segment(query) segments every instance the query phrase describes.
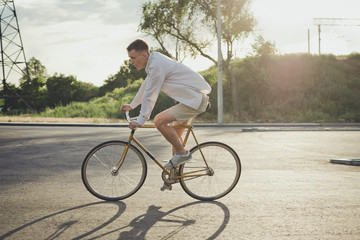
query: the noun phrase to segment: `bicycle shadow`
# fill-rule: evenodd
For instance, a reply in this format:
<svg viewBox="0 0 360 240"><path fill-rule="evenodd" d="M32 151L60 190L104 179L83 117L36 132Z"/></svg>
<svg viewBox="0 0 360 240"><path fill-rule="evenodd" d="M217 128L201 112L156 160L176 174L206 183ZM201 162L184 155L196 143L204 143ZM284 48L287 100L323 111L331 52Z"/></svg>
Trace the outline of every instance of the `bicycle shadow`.
<svg viewBox="0 0 360 240"><path fill-rule="evenodd" d="M98 207L102 205L104 207L110 205L116 205L117 209L116 213L108 220L102 224L78 236L71 238L74 239L82 239L100 230L107 226L113 222L122 215L126 208L126 204L122 202L110 202L102 201L78 206L57 212L50 214L30 222L25 224L2 235L0 237L1 240L10 237L16 237L15 235L23 231L27 230L31 232L31 228L36 224L46 224L47 221L55 222L54 218L63 216L69 214L71 219L60 219L61 224L58 224L53 232L49 234L47 234L46 239L55 239L61 237L68 230L76 224L79 224L80 220L83 215L76 219L74 211L80 210L82 211L86 210L85 208L97 206Z"/></svg>
<svg viewBox="0 0 360 240"><path fill-rule="evenodd" d="M216 239L224 230L229 222L230 216L229 210L224 204L217 202L207 202L199 201L186 204L167 211L161 211L161 207L153 205L149 206L145 214L140 215L131 220L129 224L115 229L111 227L117 224L116 221L126 210L126 203L116 201L112 202L102 201L78 206L50 214L27 223L0 236L0 240L9 238L14 239L19 239L30 234L34 235L43 234L37 239L61 239L65 238L78 239L106 239L114 234L119 234L118 239L146 239L147 234L152 235L157 235L156 239L183 238L185 233L187 238L191 237L191 233L201 234L197 229L203 229L207 232L202 234L207 236L202 239ZM97 209L102 207L106 208L111 212L111 216L106 222L94 227L93 222L100 217L97 215L86 215L93 206ZM211 219L203 219L205 216L210 215L208 210L216 208L220 208L221 218ZM210 229L206 227L212 221L217 221L216 227ZM117 210L114 214L113 209L108 206L115 206ZM199 217L199 212L204 212L204 216ZM113 230L103 232L107 228ZM36 229L41 229L38 231L33 231ZM216 212L217 216L220 212ZM94 224L98 225L98 221ZM207 210L200 210L204 208Z"/></svg>
<svg viewBox="0 0 360 240"><path fill-rule="evenodd" d="M228 208L223 204L219 202L209 202L197 201L180 206L166 212L159 210L163 207L153 205L149 206L145 214L140 215L135 218L126 226L116 229L95 237L91 238L92 239L102 238L119 231L121 231L118 239L124 239L141 240L145 239L148 232L154 229L157 239L184 238L181 234L191 232L189 228L193 225L194 229L199 222L191 216L192 214L197 215L190 209L193 208L199 210L201 206L198 206L209 204L220 208L223 213L223 218L217 220L222 221L214 233L206 233L211 235L205 239L216 239L226 227L230 218L230 213ZM160 222L165 224L165 226L161 226ZM206 209L206 215L210 215L209 214ZM130 230L124 231L121 230L129 229ZM182 211L186 212L185 216ZM167 228L167 232L163 230ZM190 238L189 234L186 238Z"/></svg>

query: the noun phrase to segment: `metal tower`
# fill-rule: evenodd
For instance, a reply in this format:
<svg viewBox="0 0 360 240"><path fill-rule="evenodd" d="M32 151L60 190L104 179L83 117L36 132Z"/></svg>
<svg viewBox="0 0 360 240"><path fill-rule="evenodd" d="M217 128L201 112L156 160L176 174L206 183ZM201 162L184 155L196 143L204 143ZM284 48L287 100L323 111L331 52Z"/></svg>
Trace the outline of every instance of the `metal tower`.
<svg viewBox="0 0 360 240"><path fill-rule="evenodd" d="M26 80L27 85L30 81L25 54L19 26L14 2L13 0L0 0L0 33L1 67L2 79L3 93L0 98L4 98L4 102L2 110L4 112L6 112L8 107L7 104L7 100L11 97L15 97L20 98L24 101L27 106L31 108L17 92L13 89L11 87L8 83L11 80L17 80L21 77L26 76L27 82ZM15 79L17 74L18 79Z"/></svg>

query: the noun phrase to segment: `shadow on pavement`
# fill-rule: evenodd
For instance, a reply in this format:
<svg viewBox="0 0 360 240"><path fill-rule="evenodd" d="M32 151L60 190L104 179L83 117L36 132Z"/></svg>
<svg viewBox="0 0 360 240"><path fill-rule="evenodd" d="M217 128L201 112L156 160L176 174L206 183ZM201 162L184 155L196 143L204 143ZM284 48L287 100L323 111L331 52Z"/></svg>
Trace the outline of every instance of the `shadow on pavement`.
<svg viewBox="0 0 360 240"><path fill-rule="evenodd" d="M135 218L126 226L108 232L96 237L97 239L116 232L120 232L119 239L127 239L138 240L147 238L147 234L151 231L155 231L152 235L156 234L156 239L185 239L184 236L188 238L194 234L204 239L216 239L226 227L230 218L230 213L228 208L223 204L219 202L206 202L199 201L190 203L180 206L168 211L161 211L161 206L150 205L145 214L140 215ZM223 218L217 219L218 223L215 228L213 228L209 231L207 224L212 224L206 219L195 217L197 213L204 210L199 210L204 207L210 208L209 206L220 209L223 213ZM195 229L203 229L209 237L204 238L199 236L200 232ZM198 220L203 220L206 224L201 224ZM208 212L206 210L206 215L213 215ZM191 208L198 210L193 212ZM153 236L149 239L155 239Z"/></svg>
<svg viewBox="0 0 360 240"><path fill-rule="evenodd" d="M72 238L70 239L102 239L113 238L113 234L119 234L117 239L146 239L149 232L151 236L156 235L158 239L181 238L195 234L203 239L215 239L225 230L230 218L230 213L228 208L223 204L219 202L205 202L199 201L186 204L167 211L161 211L161 207L153 205L149 206L146 212L134 218L128 225L116 228L111 227L119 224L115 221L125 212L126 204L122 202L106 202L102 201L78 206L50 214L27 223L0 236L0 239L15 238L32 235L43 239ZM113 214L111 209L110 218L102 224L102 222L98 212L93 214L89 213L92 207L100 208L105 207L109 210L108 206L115 206L117 211ZM223 217L214 219L211 216L215 210L217 216L221 215ZM211 209L211 211L203 211L204 208ZM200 214L205 212L205 216Z"/></svg>
<svg viewBox="0 0 360 240"><path fill-rule="evenodd" d="M101 205L113 205L117 206L118 210L109 220L98 226L76 237L72 236L73 239L81 239L86 237L100 230L107 226L113 222L122 215L126 208L126 204L119 202L106 202L102 201L78 206L68 209L53 213L49 215L40 218L25 224L15 229L8 232L0 237L0 239L5 239L9 237L13 237L17 234L28 229L32 235L38 235L38 233L31 231L35 224L40 224L47 225L46 221L50 221L53 229L54 222L56 222L55 218L69 214L70 219L66 217L60 220L60 224L55 224L56 226L55 230L51 234L46 237L46 239L55 239L59 237L67 231L71 227L80 222L79 218L73 216L75 215L74 211L81 210L85 211L87 207L98 207ZM44 228L43 231L47 231ZM39 239L41 238L39 235Z"/></svg>

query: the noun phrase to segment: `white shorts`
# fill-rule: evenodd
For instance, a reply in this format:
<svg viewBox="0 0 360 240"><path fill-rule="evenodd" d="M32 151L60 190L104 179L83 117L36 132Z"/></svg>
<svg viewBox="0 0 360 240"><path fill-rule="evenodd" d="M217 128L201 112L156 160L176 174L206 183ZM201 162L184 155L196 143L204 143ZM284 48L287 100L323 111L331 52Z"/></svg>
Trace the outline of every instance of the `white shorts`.
<svg viewBox="0 0 360 240"><path fill-rule="evenodd" d="M202 100L200 106L196 109L192 108L181 103L178 104L171 107L170 110L171 114L175 117L178 122L182 124L187 122L190 120L194 119L197 115L206 111L207 106L209 99L209 97L204 93L202 93Z"/></svg>

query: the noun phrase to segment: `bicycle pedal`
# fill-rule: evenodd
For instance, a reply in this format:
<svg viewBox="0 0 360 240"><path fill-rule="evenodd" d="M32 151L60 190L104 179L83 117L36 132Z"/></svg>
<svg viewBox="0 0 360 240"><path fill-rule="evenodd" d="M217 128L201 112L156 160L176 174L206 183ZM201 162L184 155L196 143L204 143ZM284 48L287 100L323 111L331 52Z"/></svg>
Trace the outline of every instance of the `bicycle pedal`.
<svg viewBox="0 0 360 240"><path fill-rule="evenodd" d="M162 191L169 190L171 191L172 189L172 185L170 184L168 184L164 182L163 186L159 189Z"/></svg>

